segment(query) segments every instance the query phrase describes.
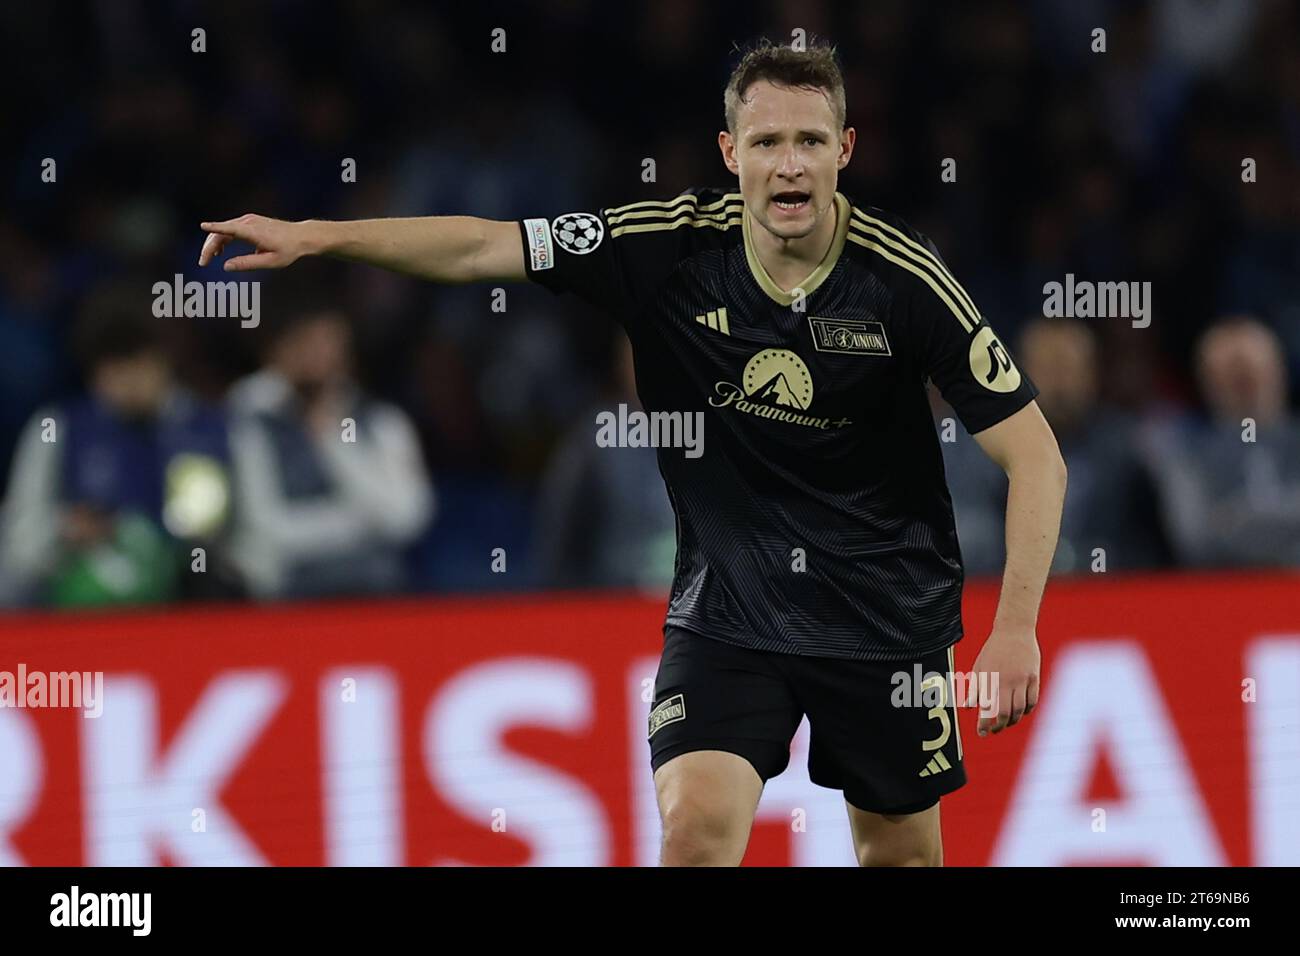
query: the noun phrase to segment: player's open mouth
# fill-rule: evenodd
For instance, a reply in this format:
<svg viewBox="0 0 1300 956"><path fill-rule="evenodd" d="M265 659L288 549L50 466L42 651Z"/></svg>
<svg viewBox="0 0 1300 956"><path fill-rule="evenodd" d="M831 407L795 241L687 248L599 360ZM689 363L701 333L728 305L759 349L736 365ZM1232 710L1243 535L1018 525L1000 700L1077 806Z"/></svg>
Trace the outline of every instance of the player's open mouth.
<svg viewBox="0 0 1300 956"><path fill-rule="evenodd" d="M772 205L784 213L795 214L800 213L809 207L811 196L805 192L790 191L776 194L772 198Z"/></svg>

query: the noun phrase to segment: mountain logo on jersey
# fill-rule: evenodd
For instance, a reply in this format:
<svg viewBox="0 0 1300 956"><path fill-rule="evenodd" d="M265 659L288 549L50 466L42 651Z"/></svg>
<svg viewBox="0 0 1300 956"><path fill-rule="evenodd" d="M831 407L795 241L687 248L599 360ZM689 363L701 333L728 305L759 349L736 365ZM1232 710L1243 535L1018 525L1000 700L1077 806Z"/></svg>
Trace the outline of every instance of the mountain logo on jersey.
<svg viewBox="0 0 1300 956"><path fill-rule="evenodd" d="M1006 393L1015 391L1021 383L1021 375L1004 346L997 338L991 327L986 325L972 338L969 353L969 363L972 374L981 385L993 392Z"/></svg>
<svg viewBox="0 0 1300 956"><path fill-rule="evenodd" d="M752 357L746 365L743 374L743 385L747 396L762 402L804 411L810 406L813 394L812 380L807 366L799 356L787 350L779 349L766 349Z"/></svg>
<svg viewBox="0 0 1300 956"><path fill-rule="evenodd" d="M887 356L891 354L883 324L876 321L856 321L836 320L818 317L808 317L815 347L818 351L857 354L873 354Z"/></svg>
<svg viewBox="0 0 1300 956"><path fill-rule="evenodd" d="M568 213L555 218L551 225L551 231L557 245L562 249L576 255L585 255L595 250L603 240L604 229L599 217L588 213Z"/></svg>
<svg viewBox="0 0 1300 956"><path fill-rule="evenodd" d="M852 424L851 420L843 418L834 420L802 414L811 407L814 391L811 375L805 362L796 353L783 349L766 349L754 355L747 363L742 374L742 387L726 381L720 381L715 384L716 395L709 398L710 405L716 408L730 408L759 417L823 429L843 427Z"/></svg>

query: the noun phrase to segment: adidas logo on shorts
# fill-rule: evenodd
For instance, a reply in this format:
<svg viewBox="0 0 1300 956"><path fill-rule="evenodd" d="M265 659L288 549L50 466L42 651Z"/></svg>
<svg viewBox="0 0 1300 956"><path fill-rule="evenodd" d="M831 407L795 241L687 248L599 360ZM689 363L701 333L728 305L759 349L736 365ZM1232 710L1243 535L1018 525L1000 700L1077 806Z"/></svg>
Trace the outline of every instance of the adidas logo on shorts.
<svg viewBox="0 0 1300 956"><path fill-rule="evenodd" d="M648 722L648 737L652 737L664 725L685 719L684 697L681 693L663 701L650 712Z"/></svg>
<svg viewBox="0 0 1300 956"><path fill-rule="evenodd" d="M925 768L919 772L919 777L925 777L937 774L952 769L952 766L944 755L940 750L929 762Z"/></svg>

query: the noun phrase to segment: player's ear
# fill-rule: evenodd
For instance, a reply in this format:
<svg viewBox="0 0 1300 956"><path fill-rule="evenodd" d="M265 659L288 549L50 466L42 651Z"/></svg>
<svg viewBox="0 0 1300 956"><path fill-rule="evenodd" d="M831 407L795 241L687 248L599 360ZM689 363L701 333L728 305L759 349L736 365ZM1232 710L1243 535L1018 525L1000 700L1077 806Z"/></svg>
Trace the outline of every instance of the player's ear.
<svg viewBox="0 0 1300 956"><path fill-rule="evenodd" d="M736 159L735 141L728 130L721 130L718 135L718 141L724 164L733 175L739 175L739 168Z"/></svg>
<svg viewBox="0 0 1300 956"><path fill-rule="evenodd" d="M856 141L856 130L852 127L845 127L841 135L840 154L837 160L837 169L842 170L846 167L851 157Z"/></svg>

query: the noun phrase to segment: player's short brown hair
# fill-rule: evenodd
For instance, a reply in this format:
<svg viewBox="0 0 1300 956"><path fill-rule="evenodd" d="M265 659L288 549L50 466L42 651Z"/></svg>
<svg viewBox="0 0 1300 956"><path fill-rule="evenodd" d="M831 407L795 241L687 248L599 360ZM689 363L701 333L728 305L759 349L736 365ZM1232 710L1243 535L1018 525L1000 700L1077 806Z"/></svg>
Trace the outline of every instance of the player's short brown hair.
<svg viewBox="0 0 1300 956"><path fill-rule="evenodd" d="M734 133L739 109L752 85L764 80L783 87L819 89L827 98L840 130L846 126L846 103L844 82L834 46L821 41L810 41L805 49L799 50L764 39L745 52L729 78L724 94L724 107L727 129Z"/></svg>

